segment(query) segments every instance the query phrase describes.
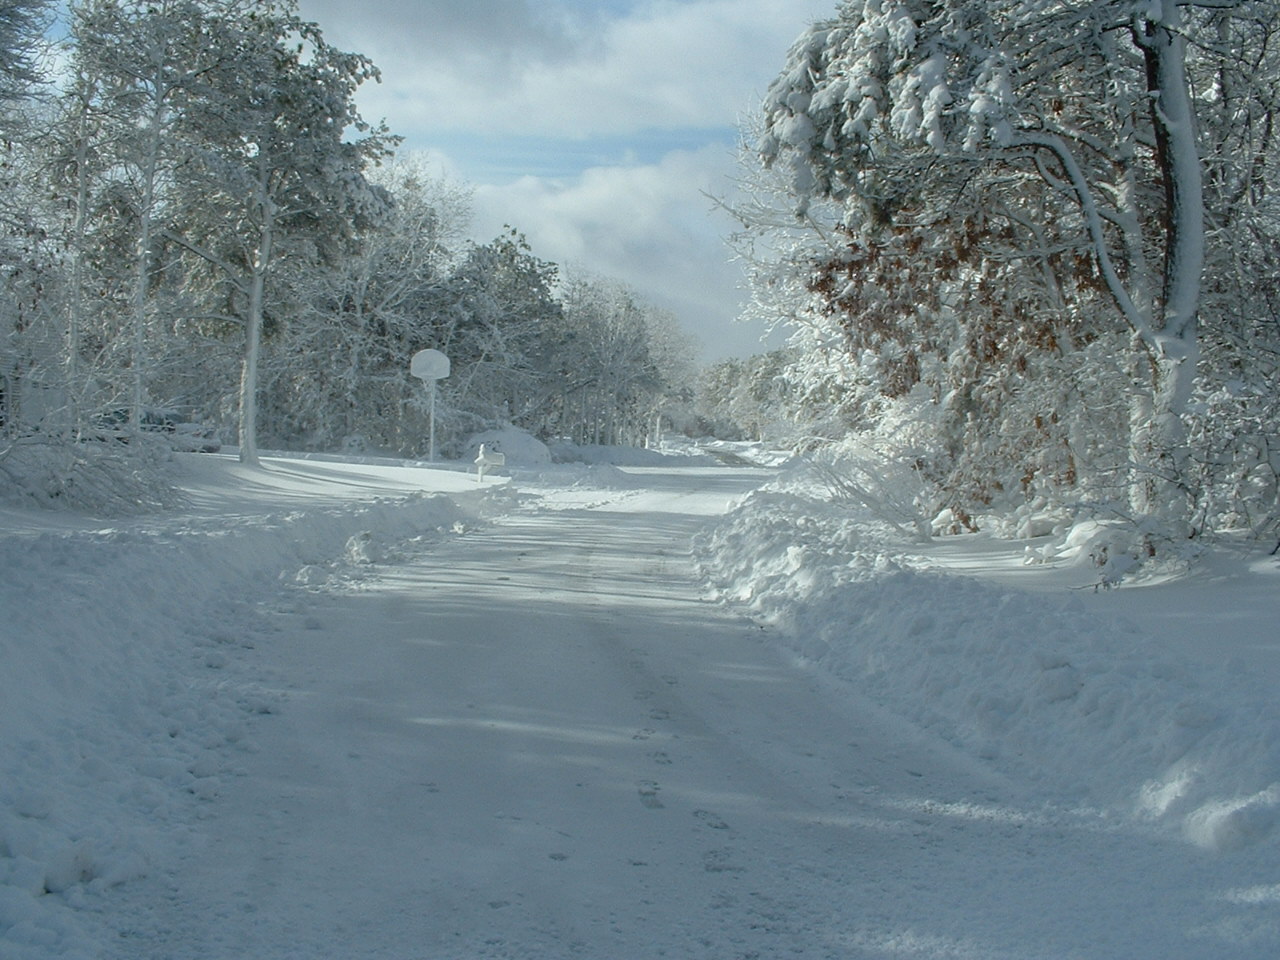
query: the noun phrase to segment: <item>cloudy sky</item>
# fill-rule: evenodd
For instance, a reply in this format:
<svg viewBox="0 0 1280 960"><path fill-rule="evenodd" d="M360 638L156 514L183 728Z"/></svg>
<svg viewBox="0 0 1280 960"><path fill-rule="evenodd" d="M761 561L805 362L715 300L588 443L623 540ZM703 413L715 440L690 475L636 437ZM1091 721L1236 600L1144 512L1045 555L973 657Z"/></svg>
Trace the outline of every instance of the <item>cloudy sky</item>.
<svg viewBox="0 0 1280 960"><path fill-rule="evenodd" d="M506 222L526 233L537 256L623 280L648 300L675 313L702 343L705 361L760 351L760 330L735 321L742 299L741 276L722 240L733 224L704 195L730 193L740 118L755 109L792 43L810 22L834 13L834 0L300 0L303 15L319 23L331 44L370 56L383 72L383 82L362 91L359 104L367 120L383 119L405 140L402 149L425 152L433 168L474 188L475 239L492 239Z"/></svg>

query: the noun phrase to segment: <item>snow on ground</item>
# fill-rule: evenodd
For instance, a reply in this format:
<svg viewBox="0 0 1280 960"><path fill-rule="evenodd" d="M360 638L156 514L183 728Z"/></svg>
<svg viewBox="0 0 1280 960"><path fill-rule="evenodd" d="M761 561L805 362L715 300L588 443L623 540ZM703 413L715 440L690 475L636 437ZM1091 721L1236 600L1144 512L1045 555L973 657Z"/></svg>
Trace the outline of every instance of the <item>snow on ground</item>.
<svg viewBox="0 0 1280 960"><path fill-rule="evenodd" d="M943 538L926 547L904 541L868 517L790 489L757 492L698 543L702 566L726 598L748 604L767 621L782 628L797 652L904 717L1012 776L1040 785L1046 797L1099 807L1107 815L1136 816L1171 825L1205 849L1230 850L1263 844L1273 857L1280 849L1280 630L1280 562L1256 542L1218 551L1189 576L1101 589L1097 569L1085 561L1024 565L1020 544L979 535Z"/></svg>
<svg viewBox="0 0 1280 960"><path fill-rule="evenodd" d="M688 442L672 440L667 442L657 449L595 445L581 445L564 442L555 444L549 449L556 463L580 463L618 467L693 466L711 465L718 462L714 456Z"/></svg>
<svg viewBox="0 0 1280 960"><path fill-rule="evenodd" d="M114 522L17 508L0 509L0 948L4 960L277 960L331 956L408 960L799 956L834 958L1259 958L1280 953L1280 722L1273 694L1280 670L1276 622L1280 562L1249 546L1209 556L1193 576L1093 592L1094 571L1065 561L1023 567L1018 547L977 535L906 545L872 523L784 489L742 495L771 474L673 461L620 465L599 450L547 464L536 449L482 484L462 465L277 455L251 471L227 455L177 457L183 507ZM725 604L706 602L686 546L696 530L696 561ZM778 463L762 450L724 448L719 460Z"/></svg>
<svg viewBox="0 0 1280 960"><path fill-rule="evenodd" d="M182 455L176 469L188 501L180 512L107 523L72 514L10 509L0 510L0 611L0 731L0 943L7 958L96 955L75 937L76 926L64 907L79 905L85 894L145 874L155 854L189 833L193 802L215 799L238 753L253 750L245 720L273 709L274 693L251 682L225 686L222 673L260 629L259 603L289 581L316 587L357 577L370 563L466 527L503 488L479 494L474 480L456 471L268 457L265 470L249 470L228 456Z"/></svg>

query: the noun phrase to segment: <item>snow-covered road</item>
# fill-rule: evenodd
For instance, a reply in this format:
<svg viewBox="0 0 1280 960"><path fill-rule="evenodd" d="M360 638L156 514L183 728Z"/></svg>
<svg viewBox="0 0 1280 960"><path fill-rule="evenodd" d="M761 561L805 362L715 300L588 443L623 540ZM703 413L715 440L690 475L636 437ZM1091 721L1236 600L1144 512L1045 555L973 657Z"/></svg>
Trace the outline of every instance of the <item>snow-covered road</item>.
<svg viewBox="0 0 1280 960"><path fill-rule="evenodd" d="M283 586L274 627L242 652L244 670L285 692L277 712L253 721L257 751L237 759L240 776L225 778L181 865L114 888L103 925L117 931L103 953L111 960L375 960L746 958L1256 958L1247 938L1223 938L1223 927L1252 908L1225 898L1249 879L1233 874L1233 863L1087 812L1029 806L1022 789L859 699L853 689L793 661L742 613L706 600L692 570L688 542L698 525L761 479L758 471L688 469L635 471L634 489L535 501L490 525L424 547L355 590L305 592Z"/></svg>

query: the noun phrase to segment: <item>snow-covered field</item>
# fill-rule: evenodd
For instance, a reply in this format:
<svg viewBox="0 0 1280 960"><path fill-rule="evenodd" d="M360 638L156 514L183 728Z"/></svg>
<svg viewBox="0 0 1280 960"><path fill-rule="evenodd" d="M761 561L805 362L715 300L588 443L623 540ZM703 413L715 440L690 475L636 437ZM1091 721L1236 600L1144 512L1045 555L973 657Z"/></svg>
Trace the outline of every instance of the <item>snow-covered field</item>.
<svg viewBox="0 0 1280 960"><path fill-rule="evenodd" d="M274 456L257 472L226 456L179 455L182 507L109 523L66 513L0 508L0 955L6 960L368 958L387 960L506 958L1262 958L1280 955L1280 639L1280 561L1255 545L1213 554L1190 576L1093 592L1096 571L1070 559L1023 567L1020 547L978 536L915 545L786 487L755 492L774 471L592 452L581 465L520 464L481 485L457 466Z"/></svg>

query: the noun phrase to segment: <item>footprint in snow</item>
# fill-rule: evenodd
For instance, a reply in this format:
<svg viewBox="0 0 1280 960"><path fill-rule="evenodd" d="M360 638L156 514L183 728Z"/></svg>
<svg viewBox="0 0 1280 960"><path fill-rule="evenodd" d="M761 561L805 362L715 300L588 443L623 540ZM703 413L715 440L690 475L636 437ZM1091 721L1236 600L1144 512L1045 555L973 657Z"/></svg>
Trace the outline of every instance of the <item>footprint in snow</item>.
<svg viewBox="0 0 1280 960"><path fill-rule="evenodd" d="M701 809L694 811L693 815L707 826L713 829L721 830L725 830L729 829L728 825L721 817L710 811Z"/></svg>
<svg viewBox="0 0 1280 960"><path fill-rule="evenodd" d="M654 809L661 809L665 806L658 797L659 787L655 781L640 781L637 785L640 801L645 808Z"/></svg>
<svg viewBox="0 0 1280 960"><path fill-rule="evenodd" d="M703 855L704 871L711 873L738 873L745 872L745 868L731 863L732 851L721 849L706 851Z"/></svg>

